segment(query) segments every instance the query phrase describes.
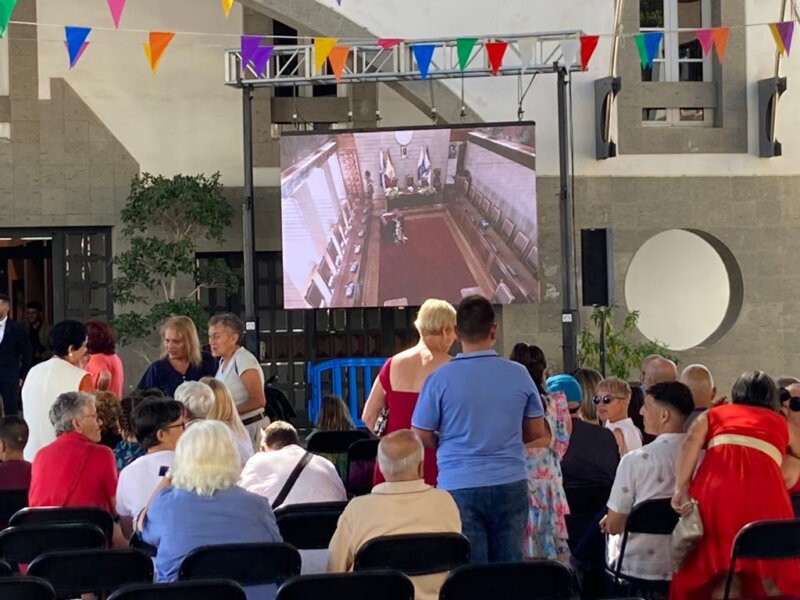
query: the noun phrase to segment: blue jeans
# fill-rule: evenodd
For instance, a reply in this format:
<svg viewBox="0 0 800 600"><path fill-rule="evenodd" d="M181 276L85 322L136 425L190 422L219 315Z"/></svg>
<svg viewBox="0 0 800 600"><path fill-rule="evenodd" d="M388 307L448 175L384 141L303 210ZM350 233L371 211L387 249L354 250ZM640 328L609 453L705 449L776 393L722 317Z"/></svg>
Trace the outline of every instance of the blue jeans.
<svg viewBox="0 0 800 600"><path fill-rule="evenodd" d="M528 494L527 479L501 485L449 490L459 509L463 533L471 543L471 563L476 564L496 562L517 562L522 560L524 534L528 516Z"/></svg>

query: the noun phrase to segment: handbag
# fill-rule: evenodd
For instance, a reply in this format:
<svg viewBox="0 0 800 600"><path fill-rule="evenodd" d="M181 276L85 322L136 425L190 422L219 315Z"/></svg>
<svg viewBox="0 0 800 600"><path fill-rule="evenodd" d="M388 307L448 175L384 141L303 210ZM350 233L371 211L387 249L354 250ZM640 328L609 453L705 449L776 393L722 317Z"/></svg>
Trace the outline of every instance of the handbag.
<svg viewBox="0 0 800 600"><path fill-rule="evenodd" d="M700 514L697 500L691 498L688 503L691 507L685 515L681 516L672 533L671 538L671 558L674 571L679 570L686 557L704 535L704 530L702 520Z"/></svg>
<svg viewBox="0 0 800 600"><path fill-rule="evenodd" d="M386 428L389 410L385 405L380 411L375 423L374 432L377 437L381 437L383 434Z"/></svg>

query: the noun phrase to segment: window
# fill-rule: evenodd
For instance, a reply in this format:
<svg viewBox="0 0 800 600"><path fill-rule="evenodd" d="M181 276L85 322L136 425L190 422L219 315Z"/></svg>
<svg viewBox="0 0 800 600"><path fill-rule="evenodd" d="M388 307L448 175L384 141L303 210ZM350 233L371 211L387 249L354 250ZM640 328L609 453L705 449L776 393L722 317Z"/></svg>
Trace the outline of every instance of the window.
<svg viewBox="0 0 800 600"><path fill-rule="evenodd" d="M640 28L641 32L656 31L664 32L664 38L651 68L642 71L642 81L683 82L711 81L712 77L711 60L703 57L702 47L696 38L695 31L700 28L711 27L711 13L710 0L640 0Z"/></svg>
<svg viewBox="0 0 800 600"><path fill-rule="evenodd" d="M710 127L713 126L714 112L712 108L662 108L646 108L642 109L642 121L644 126L706 126Z"/></svg>

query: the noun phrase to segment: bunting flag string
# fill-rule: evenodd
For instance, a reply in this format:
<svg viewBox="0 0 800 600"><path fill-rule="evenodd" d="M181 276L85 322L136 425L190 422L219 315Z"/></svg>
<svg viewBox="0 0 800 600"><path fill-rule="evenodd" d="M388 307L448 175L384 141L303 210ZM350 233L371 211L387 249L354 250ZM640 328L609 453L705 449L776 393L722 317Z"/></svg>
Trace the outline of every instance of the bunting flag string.
<svg viewBox="0 0 800 600"><path fill-rule="evenodd" d="M509 42L503 41L493 41L485 43L485 47L488 57L491 71L493 75L496 75L502 65L503 59Z"/></svg>
<svg viewBox="0 0 800 600"><path fill-rule="evenodd" d="M119 25L121 17L125 7L126 0L107 0L109 10L111 14L115 29L119 29Z"/></svg>
<svg viewBox="0 0 800 600"><path fill-rule="evenodd" d="M652 67L654 60L662 41L664 35L663 32L647 32L634 35L634 39L640 59L641 65L643 70Z"/></svg>
<svg viewBox="0 0 800 600"><path fill-rule="evenodd" d="M338 38L328 37L318 37L314 39L314 64L316 73L320 72L331 51L336 45L338 41Z"/></svg>
<svg viewBox="0 0 800 600"><path fill-rule="evenodd" d="M432 44L416 44L411 47L415 59L417 63L422 80L427 79L428 74L433 55L436 46Z"/></svg>
<svg viewBox="0 0 800 600"><path fill-rule="evenodd" d="M15 7L17 0L0 0L0 37L4 37L6 33L10 17Z"/></svg>
<svg viewBox="0 0 800 600"><path fill-rule="evenodd" d="M234 0L220 0L224 15L227 19L229 17L231 12Z"/></svg>
<svg viewBox="0 0 800 600"><path fill-rule="evenodd" d="M71 69L77 64L89 44L86 40L92 28L85 27L65 26L65 44L67 49L69 61L69 68Z"/></svg>
<svg viewBox="0 0 800 600"><path fill-rule="evenodd" d="M148 42L144 44L144 51L148 61L151 71L155 74L162 56L167 47L175 35L173 32L150 32Z"/></svg>
<svg viewBox="0 0 800 600"><path fill-rule="evenodd" d="M463 72L466 68L468 64L474 47L477 42L477 38L472 37L470 38L458 38L456 41L456 47L460 70Z"/></svg>
<svg viewBox="0 0 800 600"><path fill-rule="evenodd" d="M328 60L335 77L336 81L339 81L344 70L350 49L348 46L336 46L329 51Z"/></svg>
<svg viewBox="0 0 800 600"><path fill-rule="evenodd" d="M580 38L580 55L582 68L583 72L588 70L589 63L597 47L599 40L599 35L582 35Z"/></svg>
<svg viewBox="0 0 800 600"><path fill-rule="evenodd" d="M794 29L794 21L786 21L768 24L777 48L777 52L781 55L789 55L791 48Z"/></svg>

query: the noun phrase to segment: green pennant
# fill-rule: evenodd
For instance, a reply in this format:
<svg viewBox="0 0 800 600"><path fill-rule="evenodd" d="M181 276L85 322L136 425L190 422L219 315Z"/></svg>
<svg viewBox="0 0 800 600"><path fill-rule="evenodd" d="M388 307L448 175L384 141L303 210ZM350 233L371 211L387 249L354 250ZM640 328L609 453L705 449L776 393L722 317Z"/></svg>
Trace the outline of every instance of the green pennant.
<svg viewBox="0 0 800 600"><path fill-rule="evenodd" d="M6 33L9 21L17 0L0 0L0 37L4 37Z"/></svg>
<svg viewBox="0 0 800 600"><path fill-rule="evenodd" d="M643 70L647 68L648 64L647 52L644 39L644 34L637 34L633 36L636 45L640 60L641 64Z"/></svg>
<svg viewBox="0 0 800 600"><path fill-rule="evenodd" d="M456 41L457 51L460 69L463 72L466 68L474 46L477 42L477 38L458 38Z"/></svg>

